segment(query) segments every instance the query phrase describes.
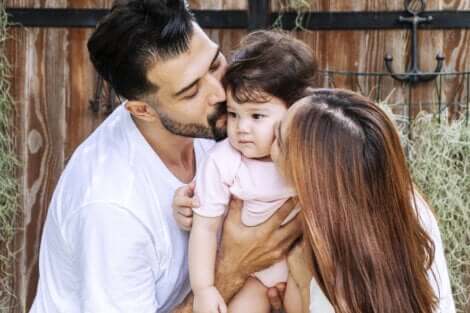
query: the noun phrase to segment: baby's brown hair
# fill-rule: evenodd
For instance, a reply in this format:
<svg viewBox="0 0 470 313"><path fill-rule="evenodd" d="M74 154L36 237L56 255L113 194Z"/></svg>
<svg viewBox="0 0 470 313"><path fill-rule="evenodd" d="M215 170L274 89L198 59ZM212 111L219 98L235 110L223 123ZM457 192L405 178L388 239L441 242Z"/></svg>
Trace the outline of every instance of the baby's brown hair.
<svg viewBox="0 0 470 313"><path fill-rule="evenodd" d="M286 32L270 30L264 30L251 33L246 36L232 56L231 62L223 79L224 87L229 91L238 103L251 102L267 102L270 94L284 101L288 107L304 96L307 88L312 86L317 67L312 51L305 43L293 37Z"/></svg>

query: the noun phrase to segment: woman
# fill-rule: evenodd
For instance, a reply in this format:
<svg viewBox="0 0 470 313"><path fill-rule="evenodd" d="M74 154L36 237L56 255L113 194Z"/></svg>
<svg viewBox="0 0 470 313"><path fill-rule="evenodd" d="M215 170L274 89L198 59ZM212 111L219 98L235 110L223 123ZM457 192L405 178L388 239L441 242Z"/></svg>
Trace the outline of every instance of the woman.
<svg viewBox="0 0 470 313"><path fill-rule="evenodd" d="M304 312L308 312L308 288L312 275L310 313L333 311L337 313L410 313L451 313L455 312L441 239L436 221L428 206L413 185L396 129L384 112L368 99L350 91L327 89L318 89L293 105L278 130L272 150L272 156L282 173L298 193L304 224L304 238L307 242L303 248L296 248L290 258L291 272L303 293Z"/></svg>

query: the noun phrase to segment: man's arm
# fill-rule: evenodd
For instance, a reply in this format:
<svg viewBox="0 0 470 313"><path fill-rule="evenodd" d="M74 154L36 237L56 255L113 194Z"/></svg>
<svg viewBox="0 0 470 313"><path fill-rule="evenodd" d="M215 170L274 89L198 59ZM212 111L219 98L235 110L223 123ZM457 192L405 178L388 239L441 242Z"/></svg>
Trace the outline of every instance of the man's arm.
<svg viewBox="0 0 470 313"><path fill-rule="evenodd" d="M269 220L262 224L255 227L242 225L241 216L241 211L243 203L241 200L235 199L231 201L228 215L225 220L219 254L215 277L215 285L227 303L243 286L247 278L253 273L268 267L286 256L290 248L296 239L300 237L301 233L301 222L299 216L284 226L280 226L295 206L295 202L292 198L284 204Z"/></svg>
<svg viewBox="0 0 470 313"><path fill-rule="evenodd" d="M299 216L284 226L280 226L295 205L295 200L290 200L285 204L266 222L255 227L244 226L241 221L241 209L243 204L241 200L236 199L231 201L228 215L224 222L222 238L216 262L215 279L215 285L227 304L232 298L243 286L250 274L256 272L273 264L278 261L287 254L294 241L300 237L301 233L300 217ZM185 301L172 313L187 313L192 312L192 294L185 299Z"/></svg>
<svg viewBox="0 0 470 313"><path fill-rule="evenodd" d="M159 264L154 260L155 256L153 244L148 233L139 221L125 209L109 204L93 204L79 209L69 220L65 228L65 234L75 259L74 265L79 278L76 283L80 294L80 311L93 313L114 311L125 312L156 312L158 305L155 296L155 286L154 273L159 269L152 268L150 264Z"/></svg>

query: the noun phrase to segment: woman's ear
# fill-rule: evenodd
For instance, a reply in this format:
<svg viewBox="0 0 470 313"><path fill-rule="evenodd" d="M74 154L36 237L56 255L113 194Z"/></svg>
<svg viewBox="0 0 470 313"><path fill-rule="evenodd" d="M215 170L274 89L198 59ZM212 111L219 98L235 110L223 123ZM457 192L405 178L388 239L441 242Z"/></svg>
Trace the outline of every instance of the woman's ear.
<svg viewBox="0 0 470 313"><path fill-rule="evenodd" d="M157 113L156 112L148 103L141 101L128 101L125 105L126 109L129 111L132 116L136 118L144 121L151 122L155 121L158 117Z"/></svg>

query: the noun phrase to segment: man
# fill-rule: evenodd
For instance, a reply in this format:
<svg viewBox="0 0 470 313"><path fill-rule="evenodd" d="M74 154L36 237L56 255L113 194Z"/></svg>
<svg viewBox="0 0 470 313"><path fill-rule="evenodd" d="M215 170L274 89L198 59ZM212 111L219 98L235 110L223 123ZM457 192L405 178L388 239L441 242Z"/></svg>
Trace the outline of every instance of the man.
<svg viewBox="0 0 470 313"><path fill-rule="evenodd" d="M40 275L37 294L30 313L116 312L191 312L191 302L187 265L187 232L179 229L172 215L171 203L176 189L191 182L213 141L191 137L215 138L223 136L223 105L225 93L220 82L226 66L226 61L218 46L208 38L195 21L182 0L131 0L116 2L111 11L98 26L88 43L91 60L99 74L110 83L117 93L128 100L115 110L91 136L77 148L62 175L54 193L44 228L39 259ZM300 225L293 223L279 227L293 205L287 205L267 223L257 227L243 227L240 222L240 202L235 202L225 224L216 273L216 285L227 302L240 289L248 275L273 263L283 255L299 234Z"/></svg>

